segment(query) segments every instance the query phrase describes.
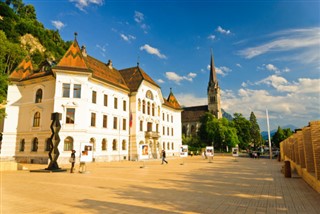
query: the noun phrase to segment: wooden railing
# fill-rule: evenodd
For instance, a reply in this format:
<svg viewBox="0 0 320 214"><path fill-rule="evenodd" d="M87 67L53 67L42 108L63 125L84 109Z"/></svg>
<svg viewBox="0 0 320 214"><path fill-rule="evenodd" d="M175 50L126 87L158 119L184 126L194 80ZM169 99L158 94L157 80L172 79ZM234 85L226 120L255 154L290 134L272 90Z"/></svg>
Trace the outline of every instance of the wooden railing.
<svg viewBox="0 0 320 214"><path fill-rule="evenodd" d="M313 121L309 122L309 126L304 127L301 129L297 129L294 134L280 143L280 147L281 161L287 161L289 159L292 171L297 173L300 176L311 186L318 192L320 193L320 120L318 121Z"/></svg>

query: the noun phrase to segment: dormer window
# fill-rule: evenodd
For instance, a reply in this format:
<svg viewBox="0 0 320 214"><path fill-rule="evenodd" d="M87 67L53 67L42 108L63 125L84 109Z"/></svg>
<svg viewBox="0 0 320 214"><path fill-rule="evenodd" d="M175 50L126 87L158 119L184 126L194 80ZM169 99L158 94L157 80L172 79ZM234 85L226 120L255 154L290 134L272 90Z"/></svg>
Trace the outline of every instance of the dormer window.
<svg viewBox="0 0 320 214"><path fill-rule="evenodd" d="M42 94L42 89L38 89L36 93L35 99L35 103L41 103L42 101L42 96L43 92Z"/></svg>

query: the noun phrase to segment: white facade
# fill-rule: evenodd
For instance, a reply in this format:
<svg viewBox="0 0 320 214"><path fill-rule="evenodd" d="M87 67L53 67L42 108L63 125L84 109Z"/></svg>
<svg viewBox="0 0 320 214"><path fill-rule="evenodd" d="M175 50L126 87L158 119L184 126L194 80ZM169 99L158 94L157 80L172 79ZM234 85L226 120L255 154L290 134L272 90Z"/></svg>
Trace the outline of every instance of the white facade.
<svg viewBox="0 0 320 214"><path fill-rule="evenodd" d="M76 150L76 155L79 159L81 143L93 143L93 156L95 161L139 160L139 144L148 144L151 149L149 159L159 158L159 154L164 145L168 156L178 156L181 143L181 109L167 105L159 87L145 80L141 82L137 91L131 91L94 77L90 72L77 71L76 69L61 69L58 65L53 71L52 75L43 75L39 77L27 78L13 82L8 89L8 103L6 109L7 117L5 118L2 145L1 158L19 162L36 163L47 163L49 147L48 140L51 135L51 114L55 112L61 113L61 129L59 133L60 139L58 164L67 162L72 149Z"/></svg>

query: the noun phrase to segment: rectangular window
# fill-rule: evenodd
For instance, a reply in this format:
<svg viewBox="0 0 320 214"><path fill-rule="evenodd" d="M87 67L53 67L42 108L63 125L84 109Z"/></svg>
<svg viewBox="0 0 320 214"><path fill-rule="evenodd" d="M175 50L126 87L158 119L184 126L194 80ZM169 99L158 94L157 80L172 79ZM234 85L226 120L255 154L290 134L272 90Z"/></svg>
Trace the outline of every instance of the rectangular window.
<svg viewBox="0 0 320 214"><path fill-rule="evenodd" d="M79 84L74 84L73 93L73 98L81 98L81 85Z"/></svg>
<svg viewBox="0 0 320 214"><path fill-rule="evenodd" d="M171 135L173 136L174 135L174 131L172 127L171 129Z"/></svg>
<svg viewBox="0 0 320 214"><path fill-rule="evenodd" d="M66 111L66 124L74 124L75 120L75 109L73 108L67 108Z"/></svg>
<svg viewBox="0 0 320 214"><path fill-rule="evenodd" d="M103 115L103 128L107 128L107 115Z"/></svg>
<svg viewBox="0 0 320 214"><path fill-rule="evenodd" d="M70 84L64 83L63 84L63 95L61 96L66 97L68 97L66 98L70 97Z"/></svg>
<svg viewBox="0 0 320 214"><path fill-rule="evenodd" d="M163 121L165 121L165 114L163 112Z"/></svg>
<svg viewBox="0 0 320 214"><path fill-rule="evenodd" d="M156 124L156 132L159 132L159 124Z"/></svg>
<svg viewBox="0 0 320 214"><path fill-rule="evenodd" d="M92 103L96 103L96 98L97 94L96 91L92 91Z"/></svg>
<svg viewBox="0 0 320 214"><path fill-rule="evenodd" d="M152 132L152 124L153 123L149 122L147 124L147 130L148 132Z"/></svg>
<svg viewBox="0 0 320 214"><path fill-rule="evenodd" d="M126 111L126 101L124 99L123 104L123 111Z"/></svg>
<svg viewBox="0 0 320 214"><path fill-rule="evenodd" d="M143 121L140 121L140 131L143 131Z"/></svg>
<svg viewBox="0 0 320 214"><path fill-rule="evenodd" d="M118 125L117 127L117 117L114 117L113 120L113 129L117 129Z"/></svg>
<svg viewBox="0 0 320 214"><path fill-rule="evenodd" d="M165 135L165 127L163 125L163 135Z"/></svg>
<svg viewBox="0 0 320 214"><path fill-rule="evenodd" d="M126 119L123 119L122 124L123 128L122 126L123 130L126 130Z"/></svg>
<svg viewBox="0 0 320 214"><path fill-rule="evenodd" d="M170 134L169 131L169 127L167 127L167 136L171 135Z"/></svg>
<svg viewBox="0 0 320 214"><path fill-rule="evenodd" d="M91 126L94 127L96 126L96 113L91 113Z"/></svg>
<svg viewBox="0 0 320 214"><path fill-rule="evenodd" d="M173 124L173 116L171 116L171 121Z"/></svg>
<svg viewBox="0 0 320 214"><path fill-rule="evenodd" d="M114 109L117 109L118 107L118 99L116 98L114 98Z"/></svg>
<svg viewBox="0 0 320 214"><path fill-rule="evenodd" d="M104 94L104 106L108 106L108 95Z"/></svg>

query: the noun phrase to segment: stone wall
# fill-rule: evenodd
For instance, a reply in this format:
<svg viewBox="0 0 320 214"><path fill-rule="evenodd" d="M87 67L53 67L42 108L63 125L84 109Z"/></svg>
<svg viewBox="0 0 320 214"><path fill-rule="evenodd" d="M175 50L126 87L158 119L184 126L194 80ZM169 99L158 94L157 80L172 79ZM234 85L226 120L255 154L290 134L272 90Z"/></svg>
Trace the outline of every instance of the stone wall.
<svg viewBox="0 0 320 214"><path fill-rule="evenodd" d="M320 193L320 120L318 121L313 121L309 122L309 126L303 128L298 130L291 136L280 143L281 161L290 160L292 170L296 171L302 178L318 192Z"/></svg>

